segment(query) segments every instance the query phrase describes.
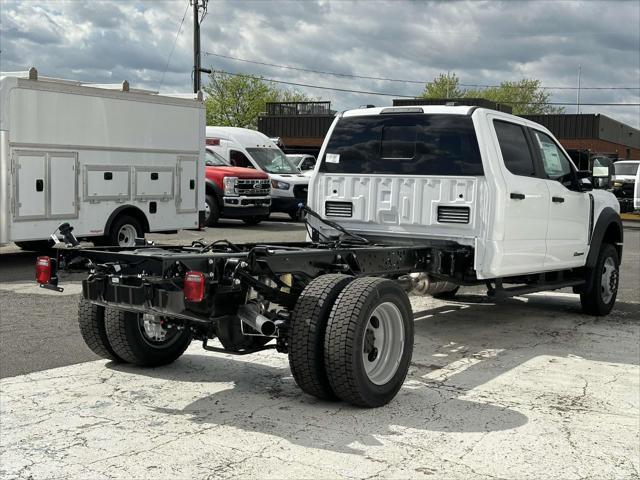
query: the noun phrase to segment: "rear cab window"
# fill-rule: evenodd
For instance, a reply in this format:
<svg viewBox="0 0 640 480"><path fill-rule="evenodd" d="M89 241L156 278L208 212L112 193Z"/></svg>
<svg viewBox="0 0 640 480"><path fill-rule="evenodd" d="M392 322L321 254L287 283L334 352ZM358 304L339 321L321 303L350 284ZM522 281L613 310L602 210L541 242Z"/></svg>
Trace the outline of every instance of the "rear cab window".
<svg viewBox="0 0 640 480"><path fill-rule="evenodd" d="M494 126L496 134L505 166L512 174L521 176L534 177L536 176L534 161L526 136L524 127L520 125L504 121L494 120Z"/></svg>
<svg viewBox="0 0 640 480"><path fill-rule="evenodd" d="M376 115L341 118L336 125L328 142L320 168L321 172L340 174L385 174L418 175L443 175L476 176L484 174L476 134L471 117L466 115L434 114L382 114Z"/></svg>

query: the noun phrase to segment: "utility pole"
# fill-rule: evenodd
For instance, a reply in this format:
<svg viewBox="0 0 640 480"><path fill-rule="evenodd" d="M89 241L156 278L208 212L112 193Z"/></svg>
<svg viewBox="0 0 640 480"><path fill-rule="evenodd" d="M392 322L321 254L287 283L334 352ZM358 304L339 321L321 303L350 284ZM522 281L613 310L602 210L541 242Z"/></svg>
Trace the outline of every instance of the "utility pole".
<svg viewBox="0 0 640 480"><path fill-rule="evenodd" d="M198 93L201 88L200 72L211 73L210 70L201 68L200 28L201 19L200 16L200 8L202 8L203 14L203 18L206 13L208 0L191 0L193 8L193 42L194 56L193 83L194 93Z"/></svg>
<svg viewBox="0 0 640 480"><path fill-rule="evenodd" d="M577 105L577 114L581 113L580 112L580 100L581 80L581 65L579 65L578 72L578 76L577 93L577 97L576 101Z"/></svg>

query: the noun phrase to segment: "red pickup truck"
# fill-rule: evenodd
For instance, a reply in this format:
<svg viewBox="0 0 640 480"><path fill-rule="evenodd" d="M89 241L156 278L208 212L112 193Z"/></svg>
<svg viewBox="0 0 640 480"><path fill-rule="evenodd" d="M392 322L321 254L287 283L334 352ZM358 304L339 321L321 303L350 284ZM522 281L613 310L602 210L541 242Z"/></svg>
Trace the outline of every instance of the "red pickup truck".
<svg viewBox="0 0 640 480"><path fill-rule="evenodd" d="M254 169L235 167L228 165L222 157L213 151L206 148L206 197L205 220L206 226L214 226L220 217L242 219L247 225L255 225L268 218L271 204L270 189L270 181L268 175Z"/></svg>

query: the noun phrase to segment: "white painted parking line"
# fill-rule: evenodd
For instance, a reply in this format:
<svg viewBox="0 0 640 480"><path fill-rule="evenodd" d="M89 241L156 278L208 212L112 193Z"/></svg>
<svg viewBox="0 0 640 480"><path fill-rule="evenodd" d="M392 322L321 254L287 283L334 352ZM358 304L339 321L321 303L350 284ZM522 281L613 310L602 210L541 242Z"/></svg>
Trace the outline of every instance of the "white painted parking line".
<svg viewBox="0 0 640 480"><path fill-rule="evenodd" d="M638 418L640 390L637 346L640 333L636 325L618 323L615 317L601 323L573 313L550 319L546 311L527 306L506 308L473 308L417 321L415 354L406 383L390 406L366 411L342 403L322 402L301 393L292 379L285 356L269 350L244 357L207 354L195 343L180 360L165 368L148 369L97 361L0 380L0 477L5 478L298 478L428 477L433 478L630 478L637 474L639 466ZM414 300L415 311L444 306L441 302Z"/></svg>

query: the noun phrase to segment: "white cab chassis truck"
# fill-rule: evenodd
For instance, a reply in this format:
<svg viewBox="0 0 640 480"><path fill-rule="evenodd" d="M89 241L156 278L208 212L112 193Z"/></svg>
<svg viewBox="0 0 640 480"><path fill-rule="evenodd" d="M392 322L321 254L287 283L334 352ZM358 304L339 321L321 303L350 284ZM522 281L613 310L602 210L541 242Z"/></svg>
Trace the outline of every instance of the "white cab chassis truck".
<svg viewBox="0 0 640 480"><path fill-rule="evenodd" d="M24 248L46 248L48 238L62 221L73 223L76 236L102 244L132 246L136 238L150 232L198 228L204 212L204 107L202 101L158 95L153 92L129 89L126 82L117 86L85 84L75 81L38 77L36 69L24 74L3 74L0 80L0 244L13 242Z"/></svg>
<svg viewBox="0 0 640 480"><path fill-rule="evenodd" d="M207 144L233 166L256 169L268 173L271 183L271 211L286 213L293 219L302 219L303 211L299 209L299 204L307 202L309 178L303 175L294 164L270 138L260 132L245 128L206 126Z"/></svg>
<svg viewBox="0 0 640 480"><path fill-rule="evenodd" d="M90 272L84 283L78 323L89 348L110 360L150 366L166 365L180 356L193 339L202 341L206 350L247 354L271 347L288 354L292 375L304 392L325 399L339 399L364 407L378 407L391 401L403 384L411 359L414 339L413 316L407 292L453 298L460 285L487 285L488 294L496 299L546 290L572 287L587 314L606 315L614 306L618 285L623 233L615 197L606 191L595 191L549 132L539 125L507 114L481 108L444 106L373 108L346 112L337 117L325 139L312 180L307 213L308 243L234 245L225 241L178 247L133 247L96 250L80 248L66 224L59 227L69 248L59 249L57 258L41 257L35 269L41 286L58 290L58 271L82 267ZM206 344L216 336L222 347Z"/></svg>

